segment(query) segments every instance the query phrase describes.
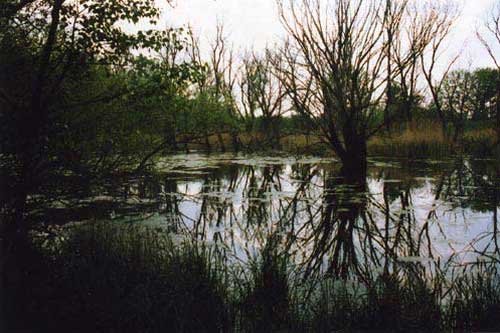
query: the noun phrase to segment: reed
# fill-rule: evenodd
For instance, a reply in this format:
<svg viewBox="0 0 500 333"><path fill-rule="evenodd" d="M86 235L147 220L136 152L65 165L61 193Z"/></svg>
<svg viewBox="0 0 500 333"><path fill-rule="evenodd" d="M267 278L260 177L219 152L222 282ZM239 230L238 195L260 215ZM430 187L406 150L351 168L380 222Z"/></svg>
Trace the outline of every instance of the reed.
<svg viewBox="0 0 500 333"><path fill-rule="evenodd" d="M63 237L67 239L59 245L49 249L38 247L40 256L31 258L33 262L43 262L35 268L28 262L26 279L21 287L33 290L26 304L35 304L25 315L29 321L36 324L38 330L50 332L69 331L93 332L98 331L114 332L141 331L155 332L160 331L224 331L230 326L227 300L227 274L213 258L212 250L192 242L174 243L172 239L150 229L118 226L102 223L76 227Z"/></svg>
<svg viewBox="0 0 500 333"><path fill-rule="evenodd" d="M470 128L466 129L462 137L455 142L452 141L450 137L445 137L440 124L434 121L427 120L423 120L417 123L415 122L408 124L402 129L388 133L381 134L371 139L368 144L368 150L370 155L383 156L392 156L412 158L423 158L449 156L465 153L480 157L485 157L492 156L495 143L495 131L490 128L480 127Z"/></svg>
<svg viewBox="0 0 500 333"><path fill-rule="evenodd" d="M455 155L465 153L480 157L489 157L493 156L496 143L496 133L494 129L481 124L469 124L462 137L458 138L455 143L451 138L452 134L444 135L440 123L434 120L422 119L422 120L405 123L393 128L389 131L381 132L368 141L368 153L372 156L391 156L409 158L431 158ZM305 154L326 156L334 154L327 143L322 142L318 132L312 131L310 135L290 133L282 136L280 140L279 145L281 151L296 154ZM238 138L240 145L238 149L248 151L269 152L271 146L266 141L263 133L256 131L239 133ZM222 150L234 150L232 139L225 133L222 143L215 135L209 138L210 149L215 151ZM189 145L193 149L205 149L201 140L198 145Z"/></svg>
<svg viewBox="0 0 500 333"><path fill-rule="evenodd" d="M499 331L500 327L498 320L500 313L500 281L497 272L488 272L480 271L472 274L463 275L456 280L452 288L451 299L446 313L451 327L455 330L462 331L476 331L488 332Z"/></svg>
<svg viewBox="0 0 500 333"><path fill-rule="evenodd" d="M17 307L18 313L11 317L13 329L35 329L42 332L76 331L87 332L264 332L328 332L342 330L438 331L447 330L460 330L499 331L500 325L497 319L500 312L500 279L495 270L460 276L450 281L439 275L432 277L415 263L412 268L384 274L370 279L343 280L330 275L303 280L286 255L279 247L279 242L271 236L259 255L243 266L238 265L213 247L189 238L182 240L154 229L105 223L91 223L68 229L49 243L35 239L32 243L32 257L24 259L24 271L16 288L9 290L24 307Z"/></svg>

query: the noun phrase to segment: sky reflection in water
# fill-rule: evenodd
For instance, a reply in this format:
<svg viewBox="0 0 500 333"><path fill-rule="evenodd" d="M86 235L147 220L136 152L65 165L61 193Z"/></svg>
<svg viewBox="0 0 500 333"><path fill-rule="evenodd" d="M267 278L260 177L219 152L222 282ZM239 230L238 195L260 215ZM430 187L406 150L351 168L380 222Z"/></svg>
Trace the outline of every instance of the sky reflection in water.
<svg viewBox="0 0 500 333"><path fill-rule="evenodd" d="M166 230L180 238L189 236L216 248L232 260L245 261L259 253L270 237L279 241L281 247L306 274L321 271L347 277L353 274L372 274L395 266L416 263L450 268L477 263L499 263L498 209L500 198L500 168L496 161L464 159L436 161L419 161L376 159L370 160L368 176L365 182L353 184L339 176L340 165L334 158L278 157L224 154L210 155L188 154L169 157L160 162L161 173L130 182L115 184L107 189L106 193L93 191L82 202L114 202L107 206L107 213L117 221L134 221Z"/></svg>

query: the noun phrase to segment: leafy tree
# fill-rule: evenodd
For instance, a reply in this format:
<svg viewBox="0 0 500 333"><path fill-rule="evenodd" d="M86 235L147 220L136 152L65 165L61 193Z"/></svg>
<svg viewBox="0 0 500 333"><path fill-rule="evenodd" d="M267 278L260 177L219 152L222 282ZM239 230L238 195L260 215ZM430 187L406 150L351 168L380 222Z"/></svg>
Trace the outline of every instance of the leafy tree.
<svg viewBox="0 0 500 333"><path fill-rule="evenodd" d="M186 45L179 31L174 29L158 30L154 29L134 31L124 26L145 22L155 25L161 13L154 0L108 0L98 1L35 0L31 1L9 1L1 6L0 57L2 75L0 82L1 119L6 131L2 133L2 154L10 156L14 176L11 187L17 191L13 198L14 220L22 220L27 195L45 182L44 175L58 167L57 162L79 161L80 157L73 154L63 142L67 139L78 156L86 151L93 152L102 163L102 155L110 152L110 135L124 139L128 133L139 130L132 125L138 124L132 116L139 117L138 112L128 114L129 106L139 105L131 102L156 94L162 90L162 99L171 95L171 81L180 86L195 72L186 64L147 61L144 57L136 58L137 51L153 59L152 55L181 50ZM89 149L82 149L81 138L88 139ZM153 74L144 75L146 69Z"/></svg>
<svg viewBox="0 0 500 333"><path fill-rule="evenodd" d="M474 77L471 72L463 70L456 70L447 74L444 79L441 91L442 104L445 113L445 117L450 120L454 127L453 141L456 142L463 133L466 120L469 119L473 111L472 96L472 90L474 83Z"/></svg>
<svg viewBox="0 0 500 333"><path fill-rule="evenodd" d="M482 68L474 71L464 70L455 70L448 73L443 78L439 92L439 100L446 120L453 125L454 130L454 134L452 138L455 142L461 137L465 129L466 122L472 120L483 120L494 119L495 113L493 109L499 77L499 73L496 69L488 68Z"/></svg>
<svg viewBox="0 0 500 333"><path fill-rule="evenodd" d="M474 108L472 118L474 120L485 120L495 118L495 113L492 107L492 102L497 93L497 87L500 86L500 73L498 69L488 68L481 68L473 71L474 81L474 86L472 91Z"/></svg>
<svg viewBox="0 0 500 333"><path fill-rule="evenodd" d="M478 31L477 36L488 53L496 68L500 73L500 58L497 51L496 53L494 49L500 46L500 4L496 4L496 7L492 8L491 15L485 23L483 31ZM496 90L496 94L493 105L490 106L494 110L495 116L495 127L497 131L497 145L500 144L500 80L497 80Z"/></svg>

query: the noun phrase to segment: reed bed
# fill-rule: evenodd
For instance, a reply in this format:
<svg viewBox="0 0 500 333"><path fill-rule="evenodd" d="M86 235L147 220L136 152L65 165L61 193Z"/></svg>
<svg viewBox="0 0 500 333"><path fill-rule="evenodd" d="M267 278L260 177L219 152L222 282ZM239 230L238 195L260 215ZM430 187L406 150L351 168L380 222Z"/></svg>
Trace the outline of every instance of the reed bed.
<svg viewBox="0 0 500 333"><path fill-rule="evenodd" d="M425 121L420 123L413 122L400 129L393 129L389 132L381 133L369 141L368 146L370 154L375 155L386 155L403 157L422 158L432 156L448 155L454 152L454 147L445 138L439 125L434 122Z"/></svg>
<svg viewBox="0 0 500 333"><path fill-rule="evenodd" d="M14 307L18 313L11 313L11 329L42 332L312 332L327 332L343 330L438 331L500 331L500 281L495 269L460 276L450 282L439 275L431 278L419 269L400 270L396 273L384 274L367 281L342 280L329 275L313 280L299 278L285 253L280 252L279 243L271 236L259 255L244 265L237 264L215 247L187 238L181 240L158 230L105 223L92 223L67 230L56 241L46 242L35 239L31 244L32 255L23 259L23 272L5 300L16 300L20 306Z"/></svg>
<svg viewBox="0 0 500 333"><path fill-rule="evenodd" d="M463 136L455 142L448 136L444 135L440 124L434 121L424 120L419 122L414 122L405 125L403 129L399 129L377 135L368 142L368 150L370 155L404 157L411 158L427 158L449 156L466 153L479 157L485 157L492 156L494 152L496 134L494 130L490 128L479 127L466 129Z"/></svg>
<svg viewBox="0 0 500 333"><path fill-rule="evenodd" d="M408 158L431 158L461 154L471 154L478 157L494 157L497 136L495 129L479 124L469 126L460 138L453 142L450 132L446 138L438 121L425 119L408 123L404 123L387 131L380 132L368 141L368 154L372 156L388 156ZM318 132L312 131L309 135L292 133L288 134L282 134L279 144L279 151L296 154L310 154L322 156L332 155L333 153L328 144L322 142ZM260 131L240 133L238 137L239 145L238 149L248 151L268 151L271 147ZM210 150L214 151L227 150L234 150L232 138L225 133L221 138L214 135L208 139ZM197 145L189 144L190 149L205 149L205 141L201 140Z"/></svg>

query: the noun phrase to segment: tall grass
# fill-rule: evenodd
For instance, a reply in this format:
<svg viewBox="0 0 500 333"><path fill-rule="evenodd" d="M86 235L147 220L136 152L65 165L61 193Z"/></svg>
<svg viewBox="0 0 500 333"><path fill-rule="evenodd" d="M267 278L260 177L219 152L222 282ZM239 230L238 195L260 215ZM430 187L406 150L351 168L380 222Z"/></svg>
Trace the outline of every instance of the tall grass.
<svg viewBox="0 0 500 333"><path fill-rule="evenodd" d="M303 280L299 278L300 267L294 267L286 254L281 251L277 240L271 236L259 256L243 266L236 266L216 251L194 240L176 241L161 231L102 223L97 223L73 228L50 246L43 242L34 241L32 260L24 263L25 271L17 288L9 291L24 305L12 319L17 318L12 327L47 332L287 332L329 332L341 330L377 330L410 331L468 330L500 331L500 282L496 271L462 276L450 282L440 276L431 278L421 269L407 269L385 274L369 280L342 280L328 275L315 280Z"/></svg>
<svg viewBox="0 0 500 333"><path fill-rule="evenodd" d="M495 274L484 274L481 272L459 277L455 282L453 286L452 298L449 303L447 315L451 327L456 330L465 331L473 331L492 332L500 330L500 325L499 321L500 315L500 283L499 276Z"/></svg>
<svg viewBox="0 0 500 333"><path fill-rule="evenodd" d="M423 120L407 124L401 129L387 133L380 134L371 139L368 144L368 150L371 155L393 156L415 158L427 158L447 156L462 153L472 154L479 157L491 156L495 143L495 132L493 129L479 126L466 129L463 135L457 142L453 142L450 138L444 136L441 126L438 122L429 120Z"/></svg>
<svg viewBox="0 0 500 333"><path fill-rule="evenodd" d="M421 158L435 156L443 156L452 154L455 150L454 146L446 140L438 124L431 122L424 124L409 124L407 128L401 131L377 136L370 140L368 144L368 148L371 155L386 155L404 157Z"/></svg>
<svg viewBox="0 0 500 333"><path fill-rule="evenodd" d="M315 316L311 317L309 330L317 332L329 332L343 330L351 330L408 331L421 330L430 331L439 330L441 324L439 304L435 293L430 287L423 283L405 283L398 277L393 275L378 278L370 287L358 286L339 281L327 280L320 282L319 300L312 306L312 312Z"/></svg>
<svg viewBox="0 0 500 333"><path fill-rule="evenodd" d="M212 253L209 249L197 246L193 243L174 244L170 237L164 237L153 230L114 226L107 224L92 224L75 228L66 235L67 240L49 250L40 248L40 257L31 260L43 262L35 271L27 267L29 274L24 284L24 288L33 288L30 299L25 300L26 304L34 304L26 313L31 322L36 323L38 330L50 332L69 331L93 332L98 331L106 332L141 331L155 332L164 331L225 331L231 326L227 293L227 274L211 257Z"/></svg>
<svg viewBox="0 0 500 333"><path fill-rule="evenodd" d="M368 154L374 156L392 156L412 158L429 158L447 156L464 153L474 155L478 157L489 157L494 155L496 142L496 131L486 124L476 123L469 123L462 136L455 142L449 137L444 136L441 125L438 121L429 119L422 119L408 123L402 123L395 126L389 131L382 131L368 141ZM310 154L322 156L334 154L329 145L321 140L319 131L313 131L308 135L290 133L281 137L279 146L281 151L297 154ZM239 149L251 151L267 151L272 148L266 140L264 134L258 131L239 133ZM226 134L221 136L223 142L222 146L219 136L211 136L208 141L212 150L234 149L231 137ZM191 149L204 149L203 144L200 140L199 145L191 145Z"/></svg>
<svg viewBox="0 0 500 333"><path fill-rule="evenodd" d="M245 278L237 291L241 302L241 327L246 331L258 332L287 331L293 327L292 322L294 318L292 314L295 310L293 305L291 279L288 270L288 263L287 258L278 252L277 240L273 237L269 237L267 243L262 251L261 255L249 264L249 275Z"/></svg>

